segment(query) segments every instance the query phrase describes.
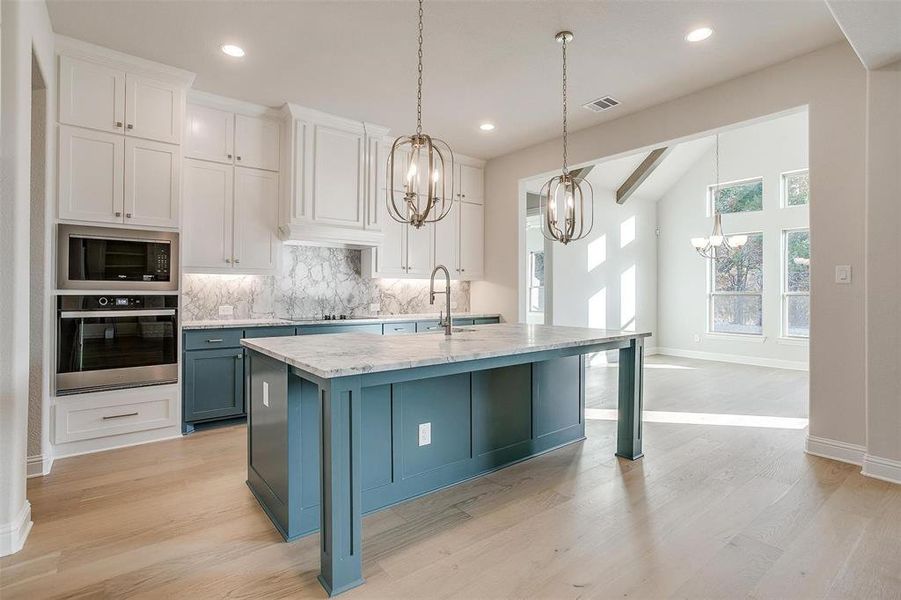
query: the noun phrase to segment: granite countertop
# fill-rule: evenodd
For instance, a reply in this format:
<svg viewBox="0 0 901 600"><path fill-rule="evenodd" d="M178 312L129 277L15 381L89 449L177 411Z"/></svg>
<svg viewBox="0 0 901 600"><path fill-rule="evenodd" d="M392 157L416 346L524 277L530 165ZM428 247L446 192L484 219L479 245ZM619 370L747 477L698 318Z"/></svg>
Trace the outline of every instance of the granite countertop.
<svg viewBox="0 0 901 600"><path fill-rule="evenodd" d="M449 339L442 332L384 336L361 333L332 334L271 338L243 339L242 345L322 378L331 378L366 373L399 370L417 367L591 345L600 343L648 337L649 333L570 327L503 323L459 328Z"/></svg>
<svg viewBox="0 0 901 600"><path fill-rule="evenodd" d="M273 326L330 325L403 322L426 320L436 320L440 317L438 313L422 313L420 314L378 315L359 317L352 317L342 320L328 320L312 318L304 319L261 318L251 319L190 320L183 321L181 327L185 330L201 329L242 328ZM500 317L499 313L473 313L452 313L452 318L491 318Z"/></svg>

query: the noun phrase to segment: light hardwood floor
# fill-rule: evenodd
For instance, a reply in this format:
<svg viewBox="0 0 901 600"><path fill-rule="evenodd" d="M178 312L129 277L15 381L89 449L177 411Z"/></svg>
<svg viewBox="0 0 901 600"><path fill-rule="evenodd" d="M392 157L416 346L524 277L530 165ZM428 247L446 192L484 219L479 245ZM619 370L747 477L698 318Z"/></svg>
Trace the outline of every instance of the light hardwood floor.
<svg viewBox="0 0 901 600"><path fill-rule="evenodd" d="M901 487L860 476L857 467L805 455L803 448L805 430L656 423L645 424L645 458L634 463L614 458L615 422L589 419L587 441L366 517L364 533L364 586L346 593L349 598L901 598ZM318 535L284 544L245 487L245 429L239 426L200 432L183 439L57 461L50 476L28 481L35 525L24 551L0 560L0 598L47 598L324 598L315 578L318 570ZM806 373L650 356L646 390L648 410L801 416L806 415ZM614 407L616 369L593 366L589 381L589 407Z"/></svg>

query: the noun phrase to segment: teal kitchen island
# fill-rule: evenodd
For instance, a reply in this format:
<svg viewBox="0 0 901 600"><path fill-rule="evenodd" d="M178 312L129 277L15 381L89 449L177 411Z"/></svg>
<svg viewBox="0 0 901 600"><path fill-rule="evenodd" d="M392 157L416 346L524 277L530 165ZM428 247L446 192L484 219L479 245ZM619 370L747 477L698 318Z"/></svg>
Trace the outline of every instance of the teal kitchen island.
<svg viewBox="0 0 901 600"><path fill-rule="evenodd" d="M452 336L436 333L383 336L361 333L246 339L241 342L248 351L248 485L282 536L288 541L320 529L320 582L331 596L362 584L361 528L362 515L584 439L585 354L608 350L619 350L619 383L617 455L631 460L641 457L641 426L643 341L650 333L522 324L494 324L455 329Z"/></svg>

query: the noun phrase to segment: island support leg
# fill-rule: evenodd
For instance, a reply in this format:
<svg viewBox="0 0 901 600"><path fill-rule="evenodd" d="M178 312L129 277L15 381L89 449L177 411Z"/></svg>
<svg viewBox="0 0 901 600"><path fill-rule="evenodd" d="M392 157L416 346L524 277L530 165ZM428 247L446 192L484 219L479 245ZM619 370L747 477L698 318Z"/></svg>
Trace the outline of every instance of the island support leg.
<svg viewBox="0 0 901 600"><path fill-rule="evenodd" d="M631 340L630 346L619 350L619 389L618 412L617 448L616 455L630 460L634 460L642 457L642 424L641 420L643 403L643 339L639 338Z"/></svg>
<svg viewBox="0 0 901 600"><path fill-rule="evenodd" d="M354 376L330 380L320 387L322 423L321 440L321 515L320 519L321 561L319 580L329 595L334 596L363 583L361 539L362 520L361 507L361 402L360 377Z"/></svg>

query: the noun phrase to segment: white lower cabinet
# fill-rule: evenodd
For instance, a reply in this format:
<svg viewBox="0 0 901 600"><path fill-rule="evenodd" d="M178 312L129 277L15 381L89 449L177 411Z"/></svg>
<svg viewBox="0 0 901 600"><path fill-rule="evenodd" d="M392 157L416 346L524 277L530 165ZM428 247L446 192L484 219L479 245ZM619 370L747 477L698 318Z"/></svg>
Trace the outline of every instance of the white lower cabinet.
<svg viewBox="0 0 901 600"><path fill-rule="evenodd" d="M277 267L278 175L271 172L191 159L185 159L184 166L183 268L187 270L218 273L271 273Z"/></svg>
<svg viewBox="0 0 901 600"><path fill-rule="evenodd" d="M165 227L177 227L179 223L179 175L181 159L180 146L136 138L125 138L125 166L124 223L129 224Z"/></svg>

